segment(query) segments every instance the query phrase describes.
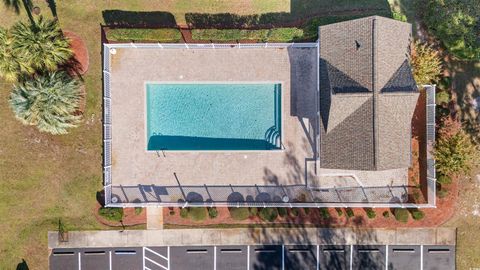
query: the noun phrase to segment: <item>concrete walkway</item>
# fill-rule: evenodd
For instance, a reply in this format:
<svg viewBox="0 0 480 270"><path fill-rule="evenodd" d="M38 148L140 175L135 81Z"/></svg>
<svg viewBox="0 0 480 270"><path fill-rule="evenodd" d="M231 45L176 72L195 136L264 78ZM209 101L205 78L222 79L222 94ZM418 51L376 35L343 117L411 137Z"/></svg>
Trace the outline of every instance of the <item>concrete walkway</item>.
<svg viewBox="0 0 480 270"><path fill-rule="evenodd" d="M163 221L163 207L148 207L146 208L147 214L147 229L150 230L162 230L164 222Z"/></svg>
<svg viewBox="0 0 480 270"><path fill-rule="evenodd" d="M319 228L239 228L237 229L179 229L155 230L96 231L69 232L69 242L58 242L58 232L48 232L48 248L116 247L163 246L178 246L187 245L191 246L220 245L241 245L278 244L327 245L331 244L352 245L374 244L383 245L456 245L456 228L434 228L370 229L342 228L337 229Z"/></svg>

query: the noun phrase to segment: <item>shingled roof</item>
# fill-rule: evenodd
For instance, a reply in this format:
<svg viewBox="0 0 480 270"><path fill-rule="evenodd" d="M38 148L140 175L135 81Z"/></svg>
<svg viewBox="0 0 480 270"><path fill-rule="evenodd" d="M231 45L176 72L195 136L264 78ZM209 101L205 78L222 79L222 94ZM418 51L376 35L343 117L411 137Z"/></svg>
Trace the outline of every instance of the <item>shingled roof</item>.
<svg viewBox="0 0 480 270"><path fill-rule="evenodd" d="M419 93L411 72L408 57L411 32L411 24L377 16L363 18L319 27L320 60L320 167L325 168L355 170L383 170L409 167L411 163L411 121Z"/></svg>

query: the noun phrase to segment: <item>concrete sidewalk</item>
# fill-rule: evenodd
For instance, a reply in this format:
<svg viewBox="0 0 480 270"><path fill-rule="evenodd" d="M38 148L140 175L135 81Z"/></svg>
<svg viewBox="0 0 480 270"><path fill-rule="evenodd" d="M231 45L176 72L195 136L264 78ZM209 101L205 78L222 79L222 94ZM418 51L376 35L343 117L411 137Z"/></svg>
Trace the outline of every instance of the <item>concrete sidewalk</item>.
<svg viewBox="0 0 480 270"><path fill-rule="evenodd" d="M54 231L48 233L48 248L118 247L165 246L246 245L273 244L281 244L290 245L294 244L311 245L362 245L366 244L391 245L456 245L456 228L422 228L370 229L340 228L336 229L322 228L237 228L235 229L182 229L148 230L102 231L91 231L69 232L69 242L59 242L58 233Z"/></svg>

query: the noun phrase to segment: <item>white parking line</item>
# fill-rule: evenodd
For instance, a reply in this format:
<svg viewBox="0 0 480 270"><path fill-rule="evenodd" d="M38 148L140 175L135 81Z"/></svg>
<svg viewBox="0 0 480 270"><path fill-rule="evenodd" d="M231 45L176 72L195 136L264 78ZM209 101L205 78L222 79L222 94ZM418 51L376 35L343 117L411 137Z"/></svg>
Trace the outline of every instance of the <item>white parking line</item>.
<svg viewBox="0 0 480 270"><path fill-rule="evenodd" d="M142 259L143 267L142 269L146 270L144 269L146 269L145 264L145 247L143 247L142 250L142 255L143 261Z"/></svg>
<svg viewBox="0 0 480 270"><path fill-rule="evenodd" d="M316 248L316 270L319 270L319 245L317 245Z"/></svg>
<svg viewBox="0 0 480 270"><path fill-rule="evenodd" d="M214 247L214 270L216 270L217 266L216 268L217 262L216 263L217 260L216 255L217 251L217 247L215 245Z"/></svg>
<svg viewBox="0 0 480 270"><path fill-rule="evenodd" d="M170 270L170 246L168 246L167 249L167 255L168 259L167 264L168 270Z"/></svg>
<svg viewBox="0 0 480 270"><path fill-rule="evenodd" d="M250 270L250 247L248 244L247 249L247 270Z"/></svg>
<svg viewBox="0 0 480 270"><path fill-rule="evenodd" d="M158 253L153 250L149 249L150 248L145 247L146 250L160 257L165 260L168 260L168 258Z"/></svg>
<svg viewBox="0 0 480 270"><path fill-rule="evenodd" d="M421 245L420 248L420 253L421 257L420 262L421 263L420 270L423 270L423 245Z"/></svg>
<svg viewBox="0 0 480 270"><path fill-rule="evenodd" d="M354 269L353 268L353 245L350 245L350 270Z"/></svg>
<svg viewBox="0 0 480 270"><path fill-rule="evenodd" d="M388 255L388 245L384 246L386 247L385 257L386 255L385 262L386 260L385 266L385 270L388 270L388 262L389 262L388 258L389 260Z"/></svg>
<svg viewBox="0 0 480 270"><path fill-rule="evenodd" d="M112 253L113 252L109 251L109 270L112 270Z"/></svg>
<svg viewBox="0 0 480 270"><path fill-rule="evenodd" d="M78 256L78 269L81 270L81 251L79 251Z"/></svg>
<svg viewBox="0 0 480 270"><path fill-rule="evenodd" d="M285 268L285 247L286 246L282 245L282 270L286 269Z"/></svg>
<svg viewBox="0 0 480 270"><path fill-rule="evenodd" d="M162 265L157 262L154 262L156 261L149 259L151 258L145 257L145 259L158 266L166 270L168 270L168 268Z"/></svg>

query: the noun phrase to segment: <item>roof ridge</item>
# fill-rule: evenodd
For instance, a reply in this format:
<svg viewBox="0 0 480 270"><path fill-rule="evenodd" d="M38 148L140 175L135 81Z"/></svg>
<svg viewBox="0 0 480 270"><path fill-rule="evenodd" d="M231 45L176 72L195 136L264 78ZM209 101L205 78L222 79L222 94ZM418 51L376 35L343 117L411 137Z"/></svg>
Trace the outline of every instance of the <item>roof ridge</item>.
<svg viewBox="0 0 480 270"><path fill-rule="evenodd" d="M373 96L372 101L372 110L373 130L372 134L373 138L373 166L376 171L378 168L378 164L377 160L378 154L378 136L377 101L377 95L378 95L376 87L377 87L377 81L376 83L377 75L376 77L377 67L376 63L377 57L377 48L376 43L377 39L376 34L376 22L377 18L373 16L372 21L372 92Z"/></svg>

